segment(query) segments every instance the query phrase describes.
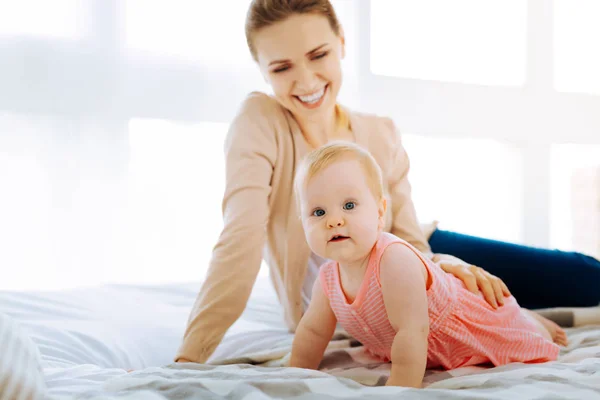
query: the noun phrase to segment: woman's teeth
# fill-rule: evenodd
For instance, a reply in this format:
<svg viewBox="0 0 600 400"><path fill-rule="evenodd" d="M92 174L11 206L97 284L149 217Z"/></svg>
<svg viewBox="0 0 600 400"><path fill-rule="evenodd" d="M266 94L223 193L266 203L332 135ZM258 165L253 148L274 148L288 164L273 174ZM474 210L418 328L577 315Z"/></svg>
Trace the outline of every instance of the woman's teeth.
<svg viewBox="0 0 600 400"><path fill-rule="evenodd" d="M321 89L321 90L310 95L304 96L298 96L298 97L302 102L310 104L313 104L317 102L321 99L325 92L325 87Z"/></svg>

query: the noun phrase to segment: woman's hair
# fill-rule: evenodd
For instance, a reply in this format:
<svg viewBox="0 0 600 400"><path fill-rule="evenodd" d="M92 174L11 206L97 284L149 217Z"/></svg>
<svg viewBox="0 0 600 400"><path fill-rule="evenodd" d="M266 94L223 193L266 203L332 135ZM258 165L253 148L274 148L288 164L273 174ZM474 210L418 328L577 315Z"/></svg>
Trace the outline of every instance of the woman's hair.
<svg viewBox="0 0 600 400"><path fill-rule="evenodd" d="M254 46L253 39L254 34L261 29L282 21L294 15L309 14L321 15L327 18L334 33L339 36L340 32L340 25L336 15L334 9L329 0L252 0L246 17L245 32L248 46L254 60L257 60L257 54Z"/></svg>
<svg viewBox="0 0 600 400"><path fill-rule="evenodd" d="M295 15L308 14L321 15L327 18L330 26L334 33L339 36L341 32L340 24L334 9L329 0L252 0L247 13L245 27L246 40L251 54L254 60L258 61L257 54L253 39L255 33L264 28L285 20L290 17ZM349 127L349 118L339 105L336 105L336 117L337 125L341 127Z"/></svg>
<svg viewBox="0 0 600 400"><path fill-rule="evenodd" d="M364 172L369 187L376 200L383 199L383 182L381 169L371 154L366 150L354 143L343 141L333 141L311 152L304 158L296 175L295 186L296 195L298 196L312 178L320 172L337 162L349 160L355 160L359 162Z"/></svg>

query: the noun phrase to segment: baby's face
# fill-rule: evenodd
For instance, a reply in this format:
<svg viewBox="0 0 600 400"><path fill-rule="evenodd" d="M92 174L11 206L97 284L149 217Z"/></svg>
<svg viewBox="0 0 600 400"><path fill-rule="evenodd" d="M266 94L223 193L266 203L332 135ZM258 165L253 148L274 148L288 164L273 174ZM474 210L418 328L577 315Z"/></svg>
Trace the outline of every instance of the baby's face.
<svg viewBox="0 0 600 400"><path fill-rule="evenodd" d="M322 257L344 263L357 262L367 256L376 242L382 227L385 208L385 202L376 200L367 182L367 177L360 163L355 160L345 160L334 163L310 179L300 194L301 216L308 244L312 251Z"/></svg>

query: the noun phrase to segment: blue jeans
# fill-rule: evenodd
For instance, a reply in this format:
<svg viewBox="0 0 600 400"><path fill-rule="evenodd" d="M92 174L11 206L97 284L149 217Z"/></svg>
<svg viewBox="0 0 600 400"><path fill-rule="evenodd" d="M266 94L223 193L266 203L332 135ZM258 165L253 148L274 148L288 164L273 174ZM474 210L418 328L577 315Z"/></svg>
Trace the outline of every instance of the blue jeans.
<svg viewBox="0 0 600 400"><path fill-rule="evenodd" d="M600 260L575 252L565 252L557 250L542 249L481 238L437 229L429 240L433 253L449 254L480 267L502 279L522 307L531 309L553 307L576 307L597 306L600 302Z"/></svg>

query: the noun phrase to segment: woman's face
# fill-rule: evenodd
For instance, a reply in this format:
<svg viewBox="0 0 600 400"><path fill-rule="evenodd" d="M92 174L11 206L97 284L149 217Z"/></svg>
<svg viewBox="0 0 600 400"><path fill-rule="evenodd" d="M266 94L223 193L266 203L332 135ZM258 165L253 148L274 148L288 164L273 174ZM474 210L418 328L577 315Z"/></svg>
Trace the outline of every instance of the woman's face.
<svg viewBox="0 0 600 400"><path fill-rule="evenodd" d="M272 88L276 99L298 119L303 121L318 120L334 112L337 97L342 83L341 60L344 56L344 41L343 34L337 35L332 30L326 17L316 14L294 15L283 21L260 30L254 36L254 43L261 72Z"/></svg>

